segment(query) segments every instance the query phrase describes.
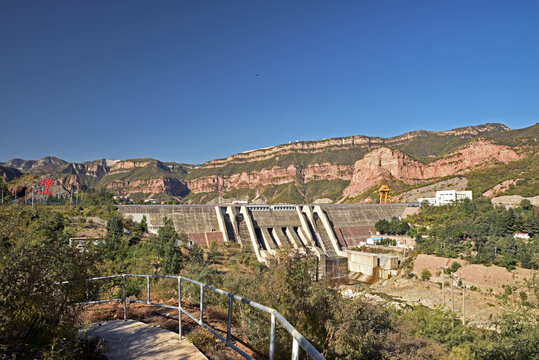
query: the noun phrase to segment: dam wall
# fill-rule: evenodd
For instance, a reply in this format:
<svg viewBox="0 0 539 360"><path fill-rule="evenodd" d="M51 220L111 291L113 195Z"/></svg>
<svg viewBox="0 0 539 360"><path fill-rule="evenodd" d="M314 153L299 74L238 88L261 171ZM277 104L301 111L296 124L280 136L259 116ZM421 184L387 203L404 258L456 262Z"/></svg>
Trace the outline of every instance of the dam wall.
<svg viewBox="0 0 539 360"><path fill-rule="evenodd" d="M374 225L378 220L402 217L407 208L407 204L375 204L317 205L304 205L122 205L117 207L122 215L139 222L146 216L149 231L155 233L162 226L164 217L171 218L177 233L185 232L193 243L206 246L213 242L234 242L251 250L260 262L266 263L276 256L278 251L291 248L314 253L319 259L321 277L341 277L345 271L347 258L346 249L356 247L359 243L375 233Z"/></svg>

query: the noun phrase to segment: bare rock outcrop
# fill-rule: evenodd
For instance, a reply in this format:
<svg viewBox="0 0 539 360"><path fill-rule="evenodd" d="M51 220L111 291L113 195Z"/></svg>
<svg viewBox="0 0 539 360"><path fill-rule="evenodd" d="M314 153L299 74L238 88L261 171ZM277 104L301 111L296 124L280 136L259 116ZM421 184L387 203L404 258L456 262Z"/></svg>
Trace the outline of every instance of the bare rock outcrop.
<svg viewBox="0 0 539 360"><path fill-rule="evenodd" d="M411 158L401 151L387 148L379 148L369 153L362 159L355 163L354 170L350 185L344 191L344 197L355 197L361 194L369 188L391 178L409 184L416 184L423 180L463 174L473 170L492 166L498 163L506 163L520 159L522 156L508 146L497 145L485 140L476 140L452 152L441 159L426 165Z"/></svg>
<svg viewBox="0 0 539 360"><path fill-rule="evenodd" d="M496 194L501 193L509 189L510 185L514 185L519 180L517 179L510 179L504 181L483 193L482 195L486 197L491 198L495 196Z"/></svg>
<svg viewBox="0 0 539 360"><path fill-rule="evenodd" d="M354 166L354 174L352 177L350 185L344 190L344 196L349 197L355 197L362 193L372 186L377 185L386 179L393 178L412 184L423 178L423 164L414 160L401 151L383 147L375 150L369 153L362 159L356 162Z"/></svg>
<svg viewBox="0 0 539 360"><path fill-rule="evenodd" d="M166 193L175 196L185 196L190 192L185 183L176 179L163 177L164 178L158 178L143 180L135 180L133 181L115 180L105 187L115 193L118 192L122 194L129 195L136 193L150 193L148 194Z"/></svg>
<svg viewBox="0 0 539 360"><path fill-rule="evenodd" d="M514 150L507 146L494 144L491 142L483 140L476 140L453 152L441 159L431 163L425 167L424 174L425 178L436 178L468 172L472 170L490 167L498 163L507 163L518 160L522 157Z"/></svg>
<svg viewBox="0 0 539 360"><path fill-rule="evenodd" d="M291 165L286 168L274 167L270 169L263 169L251 172L243 172L226 176L215 175L187 181L187 185L193 193L210 192L216 191L221 192L237 189L245 189L263 187L270 185L278 185L296 181L305 182L316 180L331 180L338 179L349 180L353 172L353 167L345 165L334 165L327 163L323 164L315 164L305 168L293 165Z"/></svg>

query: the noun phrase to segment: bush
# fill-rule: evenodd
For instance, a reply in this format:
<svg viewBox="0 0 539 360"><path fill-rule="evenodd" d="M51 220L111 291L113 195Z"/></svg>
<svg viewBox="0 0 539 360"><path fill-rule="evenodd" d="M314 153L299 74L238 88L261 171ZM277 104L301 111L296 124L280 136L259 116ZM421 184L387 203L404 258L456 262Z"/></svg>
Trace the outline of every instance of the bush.
<svg viewBox="0 0 539 360"><path fill-rule="evenodd" d="M217 263L219 259L223 254L219 251L218 247L217 242L214 241L210 243L209 250L207 257L208 262L212 264Z"/></svg>
<svg viewBox="0 0 539 360"><path fill-rule="evenodd" d="M186 335L186 339L198 348L202 352L207 356L212 359L219 360L224 359L228 359L224 353L225 345L220 341L212 334L203 328L199 326L192 331Z"/></svg>
<svg viewBox="0 0 539 360"><path fill-rule="evenodd" d="M64 225L68 223L63 215L46 210L27 207L9 206L0 209L0 351L0 358L13 358L13 354L17 354L17 358L89 358L87 350L89 345L79 338L76 319L77 309L76 302L84 299L83 280L92 277L94 268L93 263L94 259L86 252L78 252L69 246L69 229ZM61 280L70 280L69 284L61 284Z"/></svg>
<svg viewBox="0 0 539 360"><path fill-rule="evenodd" d="M427 269L423 269L420 275L421 279L421 280L426 281L430 280L431 276L431 272Z"/></svg>
<svg viewBox="0 0 539 360"><path fill-rule="evenodd" d="M448 269L448 273L453 273L457 271L462 265L456 261L451 264L451 265Z"/></svg>

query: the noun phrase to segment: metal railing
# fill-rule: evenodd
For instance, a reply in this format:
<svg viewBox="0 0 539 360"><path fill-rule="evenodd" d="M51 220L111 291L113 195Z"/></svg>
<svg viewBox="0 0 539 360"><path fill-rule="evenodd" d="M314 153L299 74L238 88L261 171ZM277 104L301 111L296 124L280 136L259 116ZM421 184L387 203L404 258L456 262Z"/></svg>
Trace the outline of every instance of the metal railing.
<svg viewBox="0 0 539 360"><path fill-rule="evenodd" d="M121 274L91 278L87 281L117 278L122 277L122 298L81 302L80 305L113 302L123 302L124 321L127 321L127 302L131 302L179 310L179 321L178 330L179 340L182 340L182 313L186 315L199 325L207 330L228 346L245 358L254 360L255 359L246 353L231 342L231 324L232 318L233 302L237 301L270 314L271 315L269 349L269 359L273 360L275 353L275 344L276 322L280 323L283 327L292 337L292 360L298 360L300 346L312 360L324 360L324 358L304 336L300 333L276 310L228 292L194 280L180 276L156 275ZM226 337L221 335L214 329L203 322L204 306L204 289L210 290L224 296L228 297L228 311ZM150 278L158 278L177 279L178 285L178 306L155 303L150 302ZM182 305L182 281L186 281L191 283L200 287L200 309L199 316L196 317L185 309ZM146 278L146 287L147 297L146 301L128 298L126 296L126 277L131 277ZM69 283L69 281L64 281L63 284Z"/></svg>

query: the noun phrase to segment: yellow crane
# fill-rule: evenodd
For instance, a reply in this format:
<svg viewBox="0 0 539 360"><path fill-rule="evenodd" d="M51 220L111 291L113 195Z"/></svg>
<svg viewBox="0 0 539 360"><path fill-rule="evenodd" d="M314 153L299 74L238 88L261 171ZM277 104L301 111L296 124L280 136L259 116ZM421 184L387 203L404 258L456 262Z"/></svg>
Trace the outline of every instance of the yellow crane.
<svg viewBox="0 0 539 360"><path fill-rule="evenodd" d="M382 185L380 189L379 188L380 198L380 204L384 204L391 203L391 191L388 185Z"/></svg>

